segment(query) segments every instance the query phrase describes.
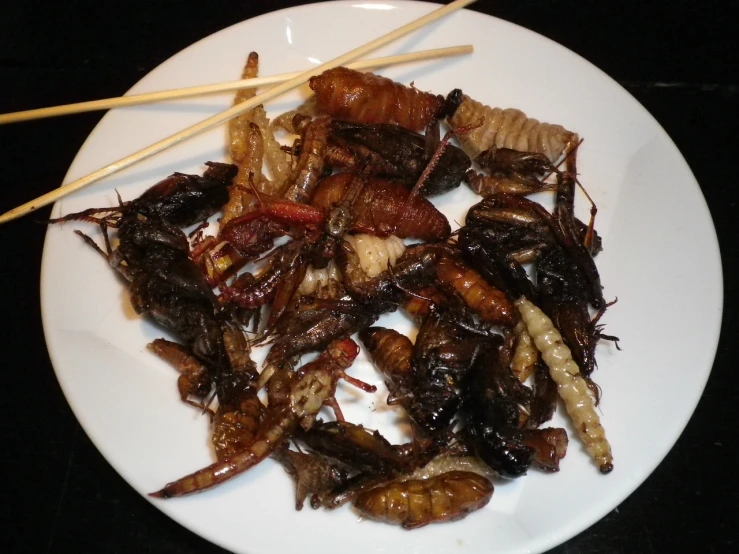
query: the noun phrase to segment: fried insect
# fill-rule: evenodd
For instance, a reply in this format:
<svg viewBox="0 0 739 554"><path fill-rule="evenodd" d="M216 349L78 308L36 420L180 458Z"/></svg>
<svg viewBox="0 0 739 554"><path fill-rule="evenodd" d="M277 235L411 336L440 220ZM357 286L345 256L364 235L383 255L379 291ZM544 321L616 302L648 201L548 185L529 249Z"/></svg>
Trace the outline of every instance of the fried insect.
<svg viewBox="0 0 739 554"><path fill-rule="evenodd" d="M329 491L347 480L347 472L336 464L330 462L324 458L312 454L291 450L287 448L281 448L272 453L272 458L282 464L288 474L295 480L296 488L296 510L301 510L305 500L308 496L319 495Z"/></svg>
<svg viewBox="0 0 739 554"><path fill-rule="evenodd" d="M419 332L415 345L406 337L392 330L376 327L371 327L360 332L360 339L367 349L371 358L385 376L389 394L387 401L388 405L397 405L403 408L423 435L435 436L447 430L462 400L463 383L479 348L479 337L471 335L444 319L434 309L426 318Z"/></svg>
<svg viewBox="0 0 739 554"><path fill-rule="evenodd" d="M436 264L437 282L442 289L452 294L460 295L469 309L480 316L484 322L512 327L516 321L515 309L504 293L486 282L478 272L468 267L462 262L449 256L441 256Z"/></svg>
<svg viewBox="0 0 739 554"><path fill-rule="evenodd" d="M298 425L307 430L312 426L321 407L326 403L335 405L334 395L337 380L346 377L344 370L350 366L359 351L357 345L349 339L333 342L321 356L301 368L295 376L291 384L287 404L271 407L265 416L263 424L254 442L244 450L198 471L168 484L160 490L149 494L153 497L168 498L202 491L222 483L255 466L277 449L283 441L289 437Z"/></svg>
<svg viewBox="0 0 739 554"><path fill-rule="evenodd" d="M279 286L282 284L284 276L287 272L294 271L299 265L302 244L298 241L292 241L278 248L271 257L267 266L258 277L248 273L242 273L230 286L222 285L221 290L221 295L224 301L233 303L241 307L250 309L264 305L273 299Z"/></svg>
<svg viewBox="0 0 739 554"><path fill-rule="evenodd" d="M262 306L271 301L270 315L266 325L266 330L271 330L287 308L288 304L303 280L306 269L305 259L303 251L303 243L299 241L292 241L276 249L270 260L269 265L257 279L248 273L242 273L235 281L232 286L221 286L221 297L225 302L229 302L242 308L251 309Z"/></svg>
<svg viewBox="0 0 739 554"><path fill-rule="evenodd" d="M595 366L595 346L601 338L618 340L603 333L597 317L591 321L587 304L601 308L601 315L607 306L604 302L600 278L589 250L583 243L590 228L579 223L573 216L574 182L569 173L560 175L555 214L551 215L539 205L527 199L500 194L485 200L473 207L468 215L469 224L460 232L459 243L466 260L482 273L487 280L501 287L513 298L525 296L538 302L560 331L585 377L590 376ZM521 264L513 254L525 251L534 252L537 287L533 286Z"/></svg>
<svg viewBox="0 0 739 554"><path fill-rule="evenodd" d="M239 172L235 180L235 186L231 187L229 203L224 206L224 223L248 211L254 200L249 187L253 186L259 193L275 195L279 194L291 169L289 155L282 151L273 134L270 123L263 106L259 105L249 111L230 120L228 124L229 140L229 152L232 162L239 167ZM242 79L255 78L258 74L259 58L257 52L251 52L248 57L241 76ZM234 100L235 105L254 97L257 89L240 89L235 93ZM273 177L272 182L262 173L263 161L268 165Z"/></svg>
<svg viewBox="0 0 739 554"><path fill-rule="evenodd" d="M561 248L554 248L544 253L536 264L540 303L542 308L562 335L565 342L584 377L589 377L595 369L595 349L602 335L596 321L592 321L588 309L587 292L573 265Z"/></svg>
<svg viewBox="0 0 739 554"><path fill-rule="evenodd" d="M527 299L523 297L514 302L527 328L550 371L551 378L557 383L559 395L563 399L568 413L578 434L590 456L594 459L602 473L609 473L613 468L611 448L589 392L588 387L561 336L548 317Z"/></svg>
<svg viewBox="0 0 739 554"><path fill-rule="evenodd" d="M206 279L189 256L189 244L186 236L178 226L186 226L207 218L218 210L227 199L227 187L237 171L235 166L208 162L208 168L202 177L177 173L151 187L137 199L123 203L117 208L92 209L60 218L51 222L79 220L97 223L103 228L107 252L103 252L87 236L81 235L106 258L111 266L123 275L130 283L130 301L136 313L147 316L172 332L196 358L206 365L211 380L215 385L219 398L228 396L231 385L228 359L224 348L221 324L223 316ZM108 227L117 227L119 243L115 249L111 248L107 232Z"/></svg>
<svg viewBox="0 0 739 554"><path fill-rule="evenodd" d="M525 424L530 412L531 392L528 388L521 384L511 371L500 363L495 346L491 345L477 357L466 384L465 411L469 414L464 432L472 446L473 450L479 457L502 477L511 478L520 477L528 471L534 456L534 450L525 444L521 429Z"/></svg>
<svg viewBox="0 0 739 554"><path fill-rule="evenodd" d="M468 472L450 472L424 480L418 479L395 482L363 492L355 500L354 505L364 517L392 524L398 524L407 529L416 529L432 523L458 520L483 507L488 503L493 493L493 485L489 480L477 474Z"/></svg>
<svg viewBox="0 0 739 554"><path fill-rule="evenodd" d="M333 146L330 150L328 164L336 167L345 168L360 166L366 167L368 173L400 181L409 189L414 186L431 160L439 144L439 126L430 125L424 136L398 126L387 124L365 125L334 120L331 124L331 139ZM424 196L439 195L458 187L471 163L470 158L459 148L453 145L446 145L435 166L422 185L419 192Z"/></svg>
<svg viewBox="0 0 739 554"><path fill-rule="evenodd" d="M263 416L264 407L257 395L256 383L258 376L255 364L249 356L250 349L243 331L235 326L223 324L222 328L224 345L229 361L228 377L231 381L230 394L222 396L217 410L212 420L213 426L212 442L218 460L224 460L244 450L254 442Z"/></svg>
<svg viewBox="0 0 739 554"><path fill-rule="evenodd" d="M271 338L274 342L264 363L258 386L259 389L266 384L275 372L289 364L292 358L311 352L321 351L333 341L347 337L364 327L371 325L380 315L353 301L341 300L320 301L316 300L311 303L301 303L298 311L285 312L276 324Z"/></svg>
<svg viewBox="0 0 739 554"><path fill-rule="evenodd" d="M524 439L524 443L528 446L534 449L533 465L538 468L546 471L553 472L559 471L559 463L561 459L565 457L568 444L568 437L566 431L560 428L547 428L545 429L527 429L523 431Z"/></svg>
<svg viewBox="0 0 739 554"><path fill-rule="evenodd" d="M383 374L389 382L388 388L406 385L411 376L414 345L408 337L394 330L380 327L369 327L360 332L359 337L361 341L368 350L375 365ZM393 403L389 398L388 403Z"/></svg>
<svg viewBox="0 0 739 554"><path fill-rule="evenodd" d="M352 500L364 516L412 528L461 518L490 501L493 477L516 478L534 467L557 472L569 441L563 429L537 428L553 415L558 388L579 433L603 473L612 470L612 457L602 427L587 402L596 341L603 337L598 320L606 306L592 257L602 248L592 220L586 225L574 218L574 133L526 117L521 111L488 108L454 90L446 99L378 77L337 68L312 79L313 99L271 126L261 105L230 123L231 157L238 167L212 163L203 177L175 174L132 201L110 210L89 210L73 217L119 228L120 245L113 249L105 232L108 261L130 281L133 307L170 329L183 345L160 340L149 346L181 370L177 385L182 400L211 413L216 463L165 486L151 496L166 498L209 489L273 456L296 479L296 509L309 497L312 506L334 508ZM371 393L376 388L345 374L359 350L349 336L357 332L386 381L389 404L403 408L411 422L413 442L394 446L377 432L346 421L334 397L339 378ZM458 186L466 172L473 189L487 198L469 210L465 227L452 235L448 220L422 196L440 194ZM384 313L402 305L421 326L415 342L395 331L371 326ZM203 223L187 239L179 228L215 214L228 193L219 236L204 238ZM249 345L236 323L247 325L253 316L254 344L272 345L260 375L249 356ZM521 195L551 188L558 190L553 214ZM279 147L271 132L276 125L300 135L291 146ZM448 142L456 133L487 176L472 170L470 156ZM561 330L558 336L550 320L529 313L525 298L533 299ZM243 77L256 76L258 57L250 54ZM317 418L322 407L332 408L336 421L322 422ZM316 359L295 371L302 353L319 352ZM257 270L236 275L247 263L267 261ZM440 140L440 122L447 117L453 129ZM403 237L433 242L405 248ZM277 180L272 184L262 172L264 159ZM536 285L521 264L534 262ZM208 407L212 388L219 398L215 412ZM269 304L267 325L260 326L260 310ZM552 164L566 152L566 172ZM256 395L266 384L267 408ZM601 310L591 322L588 304ZM533 371L533 390L523 384ZM237 93L237 103L254 92ZM572 375L577 361L582 375ZM338 167L348 172L329 176Z"/></svg>
<svg viewBox="0 0 739 554"><path fill-rule="evenodd" d="M535 119L529 118L522 111L510 108L505 110L485 105L463 94L462 100L455 112L448 119L450 125L454 128L477 124L484 118L483 125L460 138L463 149L473 158L492 147L513 149L525 152L534 152L544 154L553 164L564 153L568 146L576 144L577 136L560 125L542 123Z"/></svg>
<svg viewBox="0 0 739 554"><path fill-rule="evenodd" d="M341 67L337 67L326 71L310 79L309 84L315 94L318 111L337 119L363 123L393 123L417 132L425 129L429 122L442 116L451 109L444 97L420 91L374 74L360 72ZM458 93L450 94L450 103L453 109Z"/></svg>
<svg viewBox="0 0 739 554"><path fill-rule="evenodd" d="M484 197L492 196L497 193L521 194L526 195L556 188L553 183L546 183L541 179L547 175L560 172L544 154L532 152L523 152L507 148L498 148L494 146L479 155L475 161L484 169L488 171L488 175L480 174L473 170L469 170L466 175L470 187L478 194Z"/></svg>
<svg viewBox="0 0 739 554"><path fill-rule="evenodd" d="M464 384L477 356L481 350L481 343L487 342L487 338L472 334L452 323L441 315L438 310L433 310L424 321L419 331L414 348L414 366L413 378L408 386L409 392L402 405L426 435L433 436L450 428L453 419L463 400Z"/></svg>
<svg viewBox="0 0 739 554"><path fill-rule="evenodd" d="M559 236L558 224L552 215L539 204L525 197L503 193L497 193L472 206L468 211L466 227L473 227L487 245L499 249L508 257L523 263L535 261L540 253L555 244L564 245L564 237ZM573 240L578 243L584 243L590 227L573 217L574 232ZM593 256L602 250L602 240L593 229L591 250ZM534 255L525 257L527 251Z"/></svg>
<svg viewBox="0 0 739 554"><path fill-rule="evenodd" d="M382 236L394 235L401 238L414 238L426 241L437 241L446 238L451 230L448 220L433 204L421 196L409 200L410 191L401 184L376 177L371 177L354 203L352 222L348 230ZM312 201L312 205L327 213L338 205L352 181L353 177L352 173L339 173L323 180L318 187Z"/></svg>
<svg viewBox="0 0 739 554"><path fill-rule="evenodd" d="M231 119L228 123L229 154L232 162L238 166L238 173L229 189L229 200L223 207L222 225L258 207L258 203L253 191L274 195L279 193L290 170L289 156L281 150L272 132L263 106L259 105L245 113ZM258 74L259 58L257 52L251 52L248 57L241 76L242 79L256 78ZM256 89L242 89L235 92L234 105L238 104L255 97ZM265 158L275 180L271 182L263 173L262 168Z"/></svg>
<svg viewBox="0 0 739 554"><path fill-rule="evenodd" d="M368 430L362 426L346 422L319 422L307 432L299 434L299 439L314 451L337 461L357 471L380 475L387 475L391 477L396 474L408 472L410 468L408 461L397 453L389 442L377 431Z"/></svg>
<svg viewBox="0 0 739 554"><path fill-rule="evenodd" d="M227 187L235 176L237 169L234 165L213 162L206 162L207 169L201 176L176 173L151 187L135 200L123 203L118 211L124 216L136 213L146 216L151 215L159 218L168 224L183 227L205 220L218 211L227 200ZM73 214L57 221L75 219Z"/></svg>
<svg viewBox="0 0 739 554"><path fill-rule="evenodd" d="M584 377L589 378L595 367L595 348L600 339L613 340L618 347L618 338L603 333L598 321L609 305L605 303L599 274L592 257L591 250L586 244L591 236L592 220L583 238L574 216L574 177L568 172L560 177L554 216L556 222L555 233L558 242L542 254L536 263L539 299L541 307L561 333ZM600 309L597 316L591 320L588 304Z"/></svg>
<svg viewBox="0 0 739 554"><path fill-rule="evenodd" d="M219 232L219 239L232 245L246 261L253 261L261 254L270 250L273 246L276 238L289 235L295 238L306 238L312 243L321 235L319 230L326 222L326 218L322 212L306 204L272 197L265 195L259 195L259 208L228 222Z"/></svg>
<svg viewBox="0 0 739 554"><path fill-rule="evenodd" d="M595 290L600 290L600 281L596 271L589 272L592 277L588 279L586 271L581 270L582 265L590 267L592 263L588 251L580 252L583 265L561 243L557 235L550 231L542 231L537 222L530 224L519 224L506 228L508 224L498 223L475 224L464 228L459 237L459 243L467 261L474 265L488 281L500 286L512 297L524 296L536 300L561 332L583 374L588 378L595 367L595 348L601 338L612 340L617 338L604 334L598 322L600 315L591 320L588 308L589 301L600 302L593 295ZM501 252L501 243L517 250L533 247L536 251L535 262L537 286L533 286L521 264L510 255ZM599 313L604 313L605 304ZM482 210L477 210L477 218Z"/></svg>
<svg viewBox="0 0 739 554"><path fill-rule="evenodd" d="M222 225L248 211L254 207L254 198L248 187L249 183L259 187L264 177L262 173L262 164L264 153L264 141L258 125L254 122L255 108L228 121L229 147L229 153L231 160L239 169L233 185L229 186L229 200L223 207ZM241 75L242 79L256 78L258 74L259 59L257 52L250 52ZM236 92L234 99L235 105L243 102L255 96L257 89L243 89Z"/></svg>
<svg viewBox="0 0 739 554"><path fill-rule="evenodd" d="M352 220L352 209L365 184L365 178L361 175L354 175L336 205L324 211L300 202L290 200L262 199L263 204L259 209L234 220L224 227L221 235L226 237L243 256L253 256L272 247L273 240L281 234L290 234L294 240L276 249L271 258L272 262L268 270L258 279L247 277L247 282L237 283L238 287L223 287L223 298L245 307L256 306L252 290L260 297L265 297L264 291L274 291L276 300L272 306L272 312L266 328L268 333L298 289L310 264L315 269L323 269L334 257L338 242L343 236Z"/></svg>
<svg viewBox="0 0 739 554"><path fill-rule="evenodd" d="M567 253L586 287L586 298L597 310L606 307L599 273L592 256L593 245L592 226L596 211L594 204L591 210L591 220L583 236L574 216L575 176L568 171L559 175L555 208L553 213L556 225L553 229L559 243Z"/></svg>
<svg viewBox="0 0 739 554"><path fill-rule="evenodd" d="M319 117L308 122L302 134L301 152L294 170L287 182L287 189L282 198L294 202L308 203L311 197L320 177L322 176L329 132L330 119L326 117Z"/></svg>
<svg viewBox="0 0 739 554"><path fill-rule="evenodd" d="M363 268L359 256L353 247L347 241L343 241L337 255L337 264L344 278L344 283L347 291L355 301L366 306L377 314L394 310L402 302L405 295L403 291L423 284L430 278L437 255L434 251L413 251L407 250L392 269L387 269L372 278Z"/></svg>
<svg viewBox="0 0 739 554"><path fill-rule="evenodd" d="M200 409L205 408L203 401L211 391L212 383L206 365L193 355L187 348L180 344L160 338L153 341L147 345L147 349L176 368L181 374L176 382L181 401ZM199 402L191 400L190 395L198 398Z"/></svg>

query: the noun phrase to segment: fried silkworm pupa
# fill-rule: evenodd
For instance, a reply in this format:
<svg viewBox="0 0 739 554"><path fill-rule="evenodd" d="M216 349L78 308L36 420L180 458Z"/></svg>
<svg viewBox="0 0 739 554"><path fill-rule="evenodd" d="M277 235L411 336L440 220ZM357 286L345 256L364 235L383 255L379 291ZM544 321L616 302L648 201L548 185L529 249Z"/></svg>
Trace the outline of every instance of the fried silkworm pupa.
<svg viewBox="0 0 739 554"><path fill-rule="evenodd" d="M493 485L489 480L475 473L454 471L426 479L416 479L392 482L364 492L357 497L354 503L355 508L365 517L391 524L398 524L407 529L416 529L432 523L458 520L483 507L488 503L493 493Z"/></svg>
<svg viewBox="0 0 739 554"><path fill-rule="evenodd" d="M398 380L402 381L410 376L414 345L408 337L394 330L380 327L369 327L359 332L359 338L370 353L372 360L387 379L393 381Z"/></svg>
<svg viewBox="0 0 739 554"><path fill-rule="evenodd" d="M414 345L408 337L394 330L380 327L369 327L359 332L359 337L369 354L372 361L385 377L385 383L388 389L387 405L398 405L405 407L411 401L416 408L421 408L421 401L413 398L410 388L414 379L415 369L412 362Z"/></svg>
<svg viewBox="0 0 739 554"><path fill-rule="evenodd" d="M437 273L437 281L441 289L453 294L460 294L468 308L476 313L486 322L511 327L515 325L517 317L512 304L503 292L487 283L479 273L465 265L462 261L448 256L441 256L436 265Z"/></svg>
<svg viewBox="0 0 739 554"><path fill-rule="evenodd" d="M444 295L434 286L427 286L413 292L416 295L408 295L402 306L403 310L420 326L423 322L435 305L439 305L444 303L445 299Z"/></svg>
<svg viewBox="0 0 739 554"><path fill-rule="evenodd" d="M442 96L420 91L374 74L355 71L341 66L326 71L310 79L309 84L315 94L318 111L329 115L334 118L363 123L393 123L414 131L423 131L432 120L442 117L456 108L460 93L453 91L446 101Z"/></svg>

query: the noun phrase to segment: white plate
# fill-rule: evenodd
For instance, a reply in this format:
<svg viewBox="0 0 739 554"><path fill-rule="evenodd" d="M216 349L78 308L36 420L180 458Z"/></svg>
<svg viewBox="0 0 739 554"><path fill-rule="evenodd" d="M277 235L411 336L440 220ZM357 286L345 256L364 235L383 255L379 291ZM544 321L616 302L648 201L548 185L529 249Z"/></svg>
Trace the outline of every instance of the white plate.
<svg viewBox="0 0 739 554"><path fill-rule="evenodd" d="M385 552L541 552L559 544L597 521L637 488L669 451L691 416L710 371L718 338L722 304L722 283L719 252L709 212L692 173L666 133L634 99L605 74L570 51L530 31L479 13L464 10L372 56L473 42L474 56L389 69L383 74L443 94L455 87L488 104L522 109L531 117L563 124L586 139L579 152L581 177L599 206L597 225L606 250L597 257L607 297L620 299L606 314L607 332L620 336L623 352L606 343L599 346L596 379L604 391L600 412L614 451L615 470L607 476L600 475L575 438L558 474L531 473L516 481L498 485L489 506L462 521L410 531L359 519L349 507L332 512L293 509L293 485L282 469L270 460L210 493L151 503L187 528L226 548L256 554L287 551L376 553ZM177 400L174 371L145 351L145 344L163 333L131 312L123 282L71 231L82 224L50 227L44 252L41 288L44 326L49 350L64 393L86 432L113 467L142 495L213 461L206 419ZM232 26L182 51L142 79L130 92L135 93L236 79L249 50L259 50L263 75L311 67L381 35L433 9L433 4L391 1L379 3L323 3L276 12ZM65 180L73 180L227 107L232 99L227 95L108 112L81 149ZM56 204L54 216L116 203L115 188L128 200L173 171L202 172L204 161L225 159L225 134L222 127L191 140ZM344 391L341 401L350 420L387 430L392 416L377 396ZM437 200L451 220L461 221L474 196L463 187ZM362 357L350 372L381 386L381 378ZM271 115L294 106L301 96L298 92L267 105ZM409 323L396 313L381 323L407 329ZM587 218L587 205L578 197L578 215ZM389 439L400 435L388 429Z"/></svg>

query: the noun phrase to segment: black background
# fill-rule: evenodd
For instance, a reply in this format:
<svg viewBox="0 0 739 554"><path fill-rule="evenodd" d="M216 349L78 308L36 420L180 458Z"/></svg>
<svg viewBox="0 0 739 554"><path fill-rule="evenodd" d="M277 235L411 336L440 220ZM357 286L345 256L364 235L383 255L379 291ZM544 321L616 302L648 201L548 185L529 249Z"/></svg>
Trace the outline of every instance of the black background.
<svg viewBox="0 0 739 554"><path fill-rule="evenodd" d="M695 415L666 459L638 490L596 525L552 551L557 554L691 551L718 553L739 551L739 487L736 479L739 389L735 373L737 328L738 189L735 174L739 89L737 18L731 2L662 1L482 0L470 8L506 19L551 38L590 60L628 89L660 122L679 147L699 181L715 222L721 247L725 284L724 321L715 366ZM38 289L44 226L37 222L50 214L48 209L0 227L3 312L2 415L3 475L0 479L0 493L6 518L0 533L0 550L16 552L146 552L201 553L224 552L173 522L151 506L118 476L92 445L67 406L50 365L41 327ZM0 113L122 94L149 71L186 46L235 22L301 2L293 1L232 2L72 1L53 3L29 0L0 3ZM2 164L0 211L7 210L58 186L78 149L103 114L91 113L0 127L0 160ZM664 349L681 337L663 336ZM685 320L685 333L702 322ZM669 382L654 394L669 394ZM670 209L670 199L665 197L663 209Z"/></svg>

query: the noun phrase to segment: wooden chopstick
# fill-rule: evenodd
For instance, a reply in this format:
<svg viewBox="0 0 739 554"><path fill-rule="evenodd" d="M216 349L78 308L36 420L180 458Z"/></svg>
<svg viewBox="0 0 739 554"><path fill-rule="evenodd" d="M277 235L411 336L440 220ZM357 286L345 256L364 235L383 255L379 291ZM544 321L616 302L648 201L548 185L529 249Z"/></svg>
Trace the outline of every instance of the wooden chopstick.
<svg viewBox="0 0 739 554"><path fill-rule="evenodd" d="M80 113L177 99L258 87L280 83L300 75L303 72L293 72L279 75L167 90L163 91L89 101L49 107L0 114L0 125L44 118L48 118ZM399 64L461 55L470 53L474 50L472 45L462 45L451 47L427 50L355 62L347 65L350 69L361 70L385 67Z"/></svg>
<svg viewBox="0 0 739 554"><path fill-rule="evenodd" d="M372 41L323 64L308 70L250 99L235 105L221 112L96 171L13 209L0 216L0 223L4 223L27 214L51 203L87 186L105 177L132 165L184 140L231 119L263 103L305 83L312 77L332 68L345 64L447 15L475 2L477 0L456 0Z"/></svg>

